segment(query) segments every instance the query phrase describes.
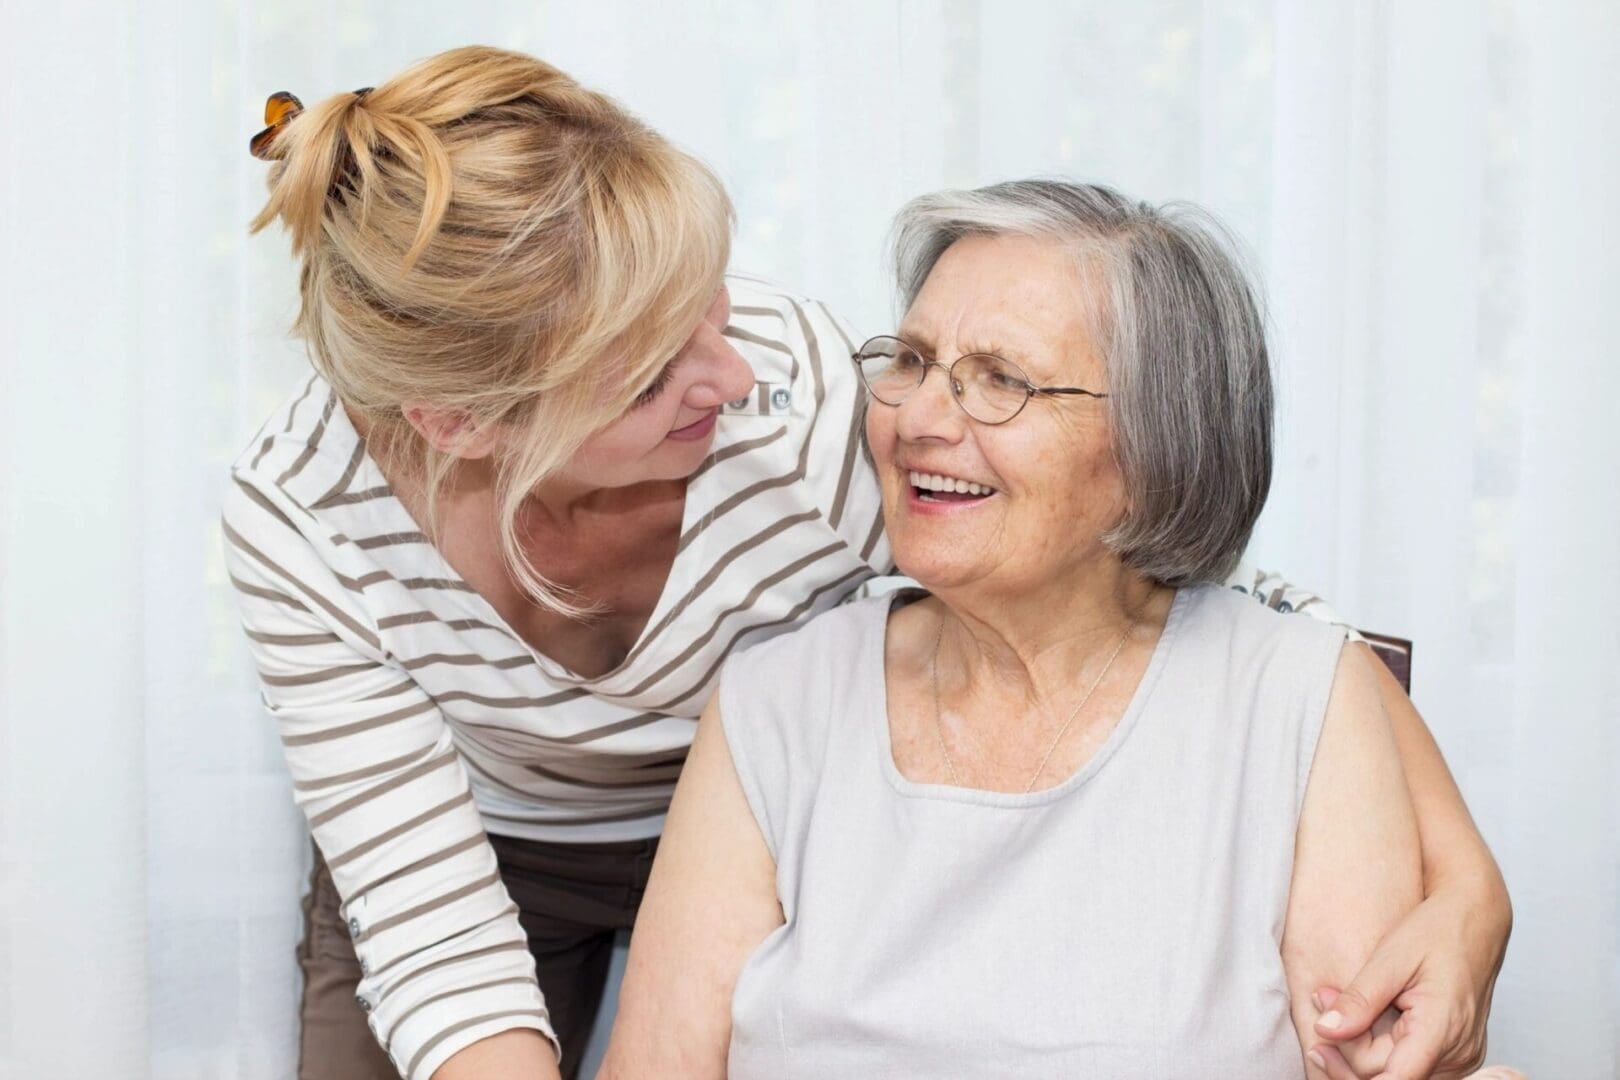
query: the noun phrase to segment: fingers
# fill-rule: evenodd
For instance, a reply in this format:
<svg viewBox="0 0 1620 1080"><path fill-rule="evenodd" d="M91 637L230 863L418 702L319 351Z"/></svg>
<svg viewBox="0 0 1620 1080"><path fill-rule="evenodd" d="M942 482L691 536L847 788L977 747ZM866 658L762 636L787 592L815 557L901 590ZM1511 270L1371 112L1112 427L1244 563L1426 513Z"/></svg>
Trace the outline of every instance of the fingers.
<svg viewBox="0 0 1620 1080"><path fill-rule="evenodd" d="M1334 1044L1331 1048L1353 1075L1359 1078L1371 1077L1384 1070L1390 1058L1402 1016L1397 1009L1391 1008L1383 1012L1366 1033L1355 1038ZM1324 987L1311 995L1311 1001L1318 1013L1332 1006L1341 993L1333 987Z"/></svg>
<svg viewBox="0 0 1620 1080"><path fill-rule="evenodd" d="M1402 1019L1408 1024L1404 1036L1396 1041L1384 1070L1373 1080L1427 1080L1438 1065L1444 1048L1444 1032L1422 1022L1409 1011Z"/></svg>
<svg viewBox="0 0 1620 1080"><path fill-rule="evenodd" d="M1319 1035L1338 1041L1348 1040L1365 1033L1408 985L1415 972L1415 965L1400 961L1390 938L1386 938L1350 983L1329 1000L1334 989L1326 987L1318 989L1317 995L1329 1009L1316 1021L1315 1028Z"/></svg>
<svg viewBox="0 0 1620 1080"><path fill-rule="evenodd" d="M1363 1080L1352 1068L1336 1047L1326 1044L1320 1044L1311 1049L1307 1056L1321 1069L1326 1073L1330 1080Z"/></svg>
<svg viewBox="0 0 1620 1080"><path fill-rule="evenodd" d="M1393 1053L1394 1039L1391 1033L1399 1014L1387 1009L1367 1033L1353 1040L1336 1044L1336 1048L1358 1077L1372 1077L1387 1069Z"/></svg>

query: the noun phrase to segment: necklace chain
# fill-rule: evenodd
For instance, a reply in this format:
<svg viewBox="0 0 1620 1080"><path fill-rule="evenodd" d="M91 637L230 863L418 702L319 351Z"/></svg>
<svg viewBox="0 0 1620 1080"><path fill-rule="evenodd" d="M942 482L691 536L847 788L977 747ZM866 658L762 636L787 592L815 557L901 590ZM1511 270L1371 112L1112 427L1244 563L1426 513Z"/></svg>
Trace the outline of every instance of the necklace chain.
<svg viewBox="0 0 1620 1080"><path fill-rule="evenodd" d="M1061 726L1044 753L1024 790L1024 794L1031 793L1036 783L1066 732L1094 693L1122 650L1137 622L1138 615L1133 615L1104 666ZM944 738L938 674L939 652L946 620L942 613L933 648L930 667L933 697L936 739L952 785L961 787L956 768Z"/></svg>

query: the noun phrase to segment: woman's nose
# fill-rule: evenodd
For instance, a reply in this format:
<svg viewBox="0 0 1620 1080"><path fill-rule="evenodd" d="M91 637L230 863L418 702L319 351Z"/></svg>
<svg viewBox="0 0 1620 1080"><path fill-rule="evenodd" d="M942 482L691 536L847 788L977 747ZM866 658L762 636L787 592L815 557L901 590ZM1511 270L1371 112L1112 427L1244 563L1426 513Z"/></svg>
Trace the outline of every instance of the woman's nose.
<svg viewBox="0 0 1620 1080"><path fill-rule="evenodd" d="M932 438L954 441L959 438L966 417L953 397L950 386L951 375L948 371L930 365L921 384L896 407L896 432L903 440L914 441Z"/></svg>
<svg viewBox="0 0 1620 1080"><path fill-rule="evenodd" d="M707 409L748 396L756 386L754 372L746 360L723 338L716 335L716 341L707 351L708 371L693 383L686 402L694 408Z"/></svg>
<svg viewBox="0 0 1620 1080"><path fill-rule="evenodd" d="M753 369L737 350L727 343L722 343L725 358L724 367L725 377L722 383L722 401L733 401L745 396L753 391L756 381Z"/></svg>

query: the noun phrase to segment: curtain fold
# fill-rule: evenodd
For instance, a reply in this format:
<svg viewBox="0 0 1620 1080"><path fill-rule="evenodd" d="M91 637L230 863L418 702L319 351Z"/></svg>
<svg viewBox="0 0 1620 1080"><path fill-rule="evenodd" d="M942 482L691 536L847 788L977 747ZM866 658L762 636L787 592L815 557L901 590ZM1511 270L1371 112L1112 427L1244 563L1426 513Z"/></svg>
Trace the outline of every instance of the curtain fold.
<svg viewBox="0 0 1620 1080"><path fill-rule="evenodd" d="M265 172L245 151L267 93L288 88L306 100L380 81L414 59L470 41L525 49L610 92L721 171L739 207L736 265L819 295L867 334L894 327L882 242L892 213L912 194L1029 174L1099 179L1147 199L1185 198L1212 208L1240 239L1268 293L1280 392L1277 481L1251 556L1328 596L1362 626L1416 639L1414 692L1508 876L1518 922L1496 1001L1492 1056L1560 1079L1616 1076L1620 973L1620 745L1620 557L1620 427L1611 418L1620 394L1620 8L1603 0L1288 3L1241 0L989 4L986 0L666 5L465 0L457 5L156 0L136 8L81 1L11 13L0 56L0 668L0 1076L271 1079L291 1075L296 1044L298 904L308 846L237 629L215 523L226 467L305 364L286 332L296 308L295 273L281 236L246 237Z"/></svg>

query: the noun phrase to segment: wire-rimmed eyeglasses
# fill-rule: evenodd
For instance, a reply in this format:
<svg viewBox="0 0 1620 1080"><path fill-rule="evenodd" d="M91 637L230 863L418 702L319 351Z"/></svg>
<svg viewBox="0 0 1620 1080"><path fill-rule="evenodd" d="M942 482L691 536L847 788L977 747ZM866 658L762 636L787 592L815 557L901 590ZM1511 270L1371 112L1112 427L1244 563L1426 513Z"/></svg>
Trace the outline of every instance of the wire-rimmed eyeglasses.
<svg viewBox="0 0 1620 1080"><path fill-rule="evenodd" d="M929 369L937 366L945 371L953 398L970 418L988 425L1004 424L1018 415L1033 396L1081 395L1101 399L1108 394L1075 387L1040 387L1032 384L1020 367L1000 357L985 353L966 353L949 365L925 358L920 350L895 336L881 335L869 339L851 355L871 396L883 405L898 406L925 382Z"/></svg>

